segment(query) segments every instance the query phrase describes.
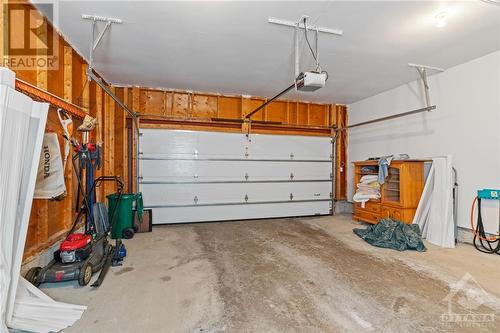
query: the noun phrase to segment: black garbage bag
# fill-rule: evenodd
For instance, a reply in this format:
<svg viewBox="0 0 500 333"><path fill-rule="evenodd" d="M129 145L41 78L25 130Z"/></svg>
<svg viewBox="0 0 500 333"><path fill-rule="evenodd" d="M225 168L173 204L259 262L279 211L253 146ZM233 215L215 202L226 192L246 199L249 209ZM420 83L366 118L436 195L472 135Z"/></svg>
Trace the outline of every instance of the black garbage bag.
<svg viewBox="0 0 500 333"><path fill-rule="evenodd" d="M380 220L378 224L369 226L365 229L357 228L353 229L354 233L372 245L379 247L395 249L399 251L410 250L416 250L420 252L427 251L421 239L419 226L415 224L408 224L388 218Z"/></svg>

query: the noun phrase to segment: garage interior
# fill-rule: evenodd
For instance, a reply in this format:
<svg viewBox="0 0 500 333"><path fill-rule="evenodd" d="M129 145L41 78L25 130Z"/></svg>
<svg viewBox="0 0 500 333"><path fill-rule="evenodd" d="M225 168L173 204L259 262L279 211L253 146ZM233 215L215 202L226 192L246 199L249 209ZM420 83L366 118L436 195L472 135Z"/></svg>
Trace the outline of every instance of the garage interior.
<svg viewBox="0 0 500 333"><path fill-rule="evenodd" d="M129 1L1 0L0 135L0 332L500 332L500 62L500 2L496 0L458 1Z"/></svg>

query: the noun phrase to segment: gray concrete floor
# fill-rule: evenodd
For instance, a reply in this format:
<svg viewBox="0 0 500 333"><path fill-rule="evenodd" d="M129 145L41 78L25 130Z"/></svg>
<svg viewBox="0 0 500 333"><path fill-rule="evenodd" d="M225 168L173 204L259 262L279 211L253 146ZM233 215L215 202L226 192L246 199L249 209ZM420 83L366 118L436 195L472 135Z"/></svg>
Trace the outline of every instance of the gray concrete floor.
<svg viewBox="0 0 500 333"><path fill-rule="evenodd" d="M500 332L500 257L478 253L472 246L463 244L454 249L443 249L427 244L429 250L424 253L397 251L372 247L353 234L352 228L365 226L343 216L179 225L155 227L152 233L141 234L126 242L128 253L124 266L112 268L100 289L80 288L74 283L42 285L42 289L57 300L88 305L88 309L81 320L64 332L322 332ZM449 313L469 316L451 317ZM455 318L465 319L451 322Z"/></svg>

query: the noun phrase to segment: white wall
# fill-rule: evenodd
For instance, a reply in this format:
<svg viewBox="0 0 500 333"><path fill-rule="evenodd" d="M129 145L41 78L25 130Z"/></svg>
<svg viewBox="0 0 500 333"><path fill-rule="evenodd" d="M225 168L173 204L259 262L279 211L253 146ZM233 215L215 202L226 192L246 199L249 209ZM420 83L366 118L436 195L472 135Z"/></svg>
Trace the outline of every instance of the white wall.
<svg viewBox="0 0 500 333"><path fill-rule="evenodd" d="M468 227L471 204L478 188L500 188L500 50L429 77L431 103L437 105L437 109L430 113L419 114L357 128L350 130L348 154L349 162L363 160L370 157L400 153L408 153L413 158L429 157L450 154L459 174L459 201L458 222L460 227ZM354 103L349 106L349 123L352 124L393 114L404 112L424 106L423 90L419 80L410 83ZM498 202L490 202L485 205L484 217L488 232L497 232L499 223ZM348 197L352 199L353 189L353 165L349 163ZM401 70L415 70L409 67Z"/></svg>

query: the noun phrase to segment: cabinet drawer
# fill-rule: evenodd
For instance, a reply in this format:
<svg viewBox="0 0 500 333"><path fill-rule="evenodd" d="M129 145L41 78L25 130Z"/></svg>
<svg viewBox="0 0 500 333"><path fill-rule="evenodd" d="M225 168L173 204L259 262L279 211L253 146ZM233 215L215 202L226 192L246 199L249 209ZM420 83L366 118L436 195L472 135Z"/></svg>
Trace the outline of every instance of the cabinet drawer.
<svg viewBox="0 0 500 333"><path fill-rule="evenodd" d="M378 214L381 212L381 207L380 203L368 201L368 202L365 203L365 208L361 207L361 203L356 202L354 205L355 209Z"/></svg>
<svg viewBox="0 0 500 333"><path fill-rule="evenodd" d="M376 213L373 213L362 210L355 209L353 218L356 219L366 222L371 223L378 223L378 222L380 219L380 215Z"/></svg>
<svg viewBox="0 0 500 333"><path fill-rule="evenodd" d="M381 212L380 214L381 218L389 218L406 223L412 223L413 217L415 210L413 209L401 209L388 206L382 206L381 208Z"/></svg>

